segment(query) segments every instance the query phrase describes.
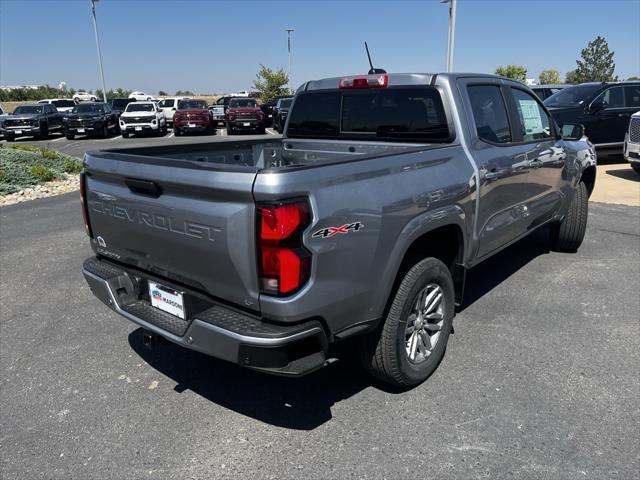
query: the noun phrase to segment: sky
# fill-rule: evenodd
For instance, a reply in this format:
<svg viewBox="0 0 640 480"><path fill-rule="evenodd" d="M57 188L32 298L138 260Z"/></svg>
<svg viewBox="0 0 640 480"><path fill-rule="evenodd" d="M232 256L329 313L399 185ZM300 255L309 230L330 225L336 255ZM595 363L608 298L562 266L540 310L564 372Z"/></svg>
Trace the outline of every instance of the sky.
<svg viewBox="0 0 640 480"><path fill-rule="evenodd" d="M367 39L375 65L391 72L438 72L446 70L448 7L435 0L243 1L239 0L100 0L96 7L107 89L121 88L155 94L162 90L172 93L179 89L202 93L224 93L250 88L260 65L287 70L287 26L296 29L292 34L292 79L294 87L310 79L364 73L369 69L363 44ZM573 68L581 50L598 35L604 36L615 55L616 73L621 79L640 74L640 0L458 0L454 63L454 71L493 73L497 66L513 63L526 66L529 77L536 78L541 70L553 68L564 74ZM45 84L56 86L63 80L70 87L94 90L101 86L89 0L0 0L0 85Z"/></svg>

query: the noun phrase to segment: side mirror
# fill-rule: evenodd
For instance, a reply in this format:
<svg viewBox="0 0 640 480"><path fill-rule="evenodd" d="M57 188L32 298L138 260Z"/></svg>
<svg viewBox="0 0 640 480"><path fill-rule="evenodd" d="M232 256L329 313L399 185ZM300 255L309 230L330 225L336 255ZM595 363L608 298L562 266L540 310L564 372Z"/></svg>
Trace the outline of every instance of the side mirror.
<svg viewBox="0 0 640 480"><path fill-rule="evenodd" d="M589 109L590 113L596 113L604 109L605 105L603 101L595 101L590 105Z"/></svg>
<svg viewBox="0 0 640 480"><path fill-rule="evenodd" d="M584 135L584 126L580 124L564 124L561 129L561 135L564 140L580 140Z"/></svg>

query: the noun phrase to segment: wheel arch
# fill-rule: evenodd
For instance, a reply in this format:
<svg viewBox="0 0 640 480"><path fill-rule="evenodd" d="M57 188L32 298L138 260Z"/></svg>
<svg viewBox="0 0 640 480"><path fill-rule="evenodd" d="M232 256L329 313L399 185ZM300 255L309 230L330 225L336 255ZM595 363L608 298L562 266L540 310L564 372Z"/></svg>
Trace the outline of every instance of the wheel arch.
<svg viewBox="0 0 640 480"><path fill-rule="evenodd" d="M399 242L394 252L390 257L390 265L386 276L388 280L383 294L385 312L405 273L418 261L423 258L432 257L439 259L450 269L454 283L456 304L461 305L464 293L464 283L466 272L465 261L467 244L465 240L465 231L464 214L459 206L452 206L447 215L442 215L442 211L426 214L425 218L419 217L406 226L399 239L405 238L405 242ZM422 228L412 228L412 223L417 223ZM408 228L412 230L411 234L407 233Z"/></svg>
<svg viewBox="0 0 640 480"><path fill-rule="evenodd" d="M595 187L596 175L596 165L590 165L583 170L580 179L580 181L584 182L587 188L588 196L590 197Z"/></svg>

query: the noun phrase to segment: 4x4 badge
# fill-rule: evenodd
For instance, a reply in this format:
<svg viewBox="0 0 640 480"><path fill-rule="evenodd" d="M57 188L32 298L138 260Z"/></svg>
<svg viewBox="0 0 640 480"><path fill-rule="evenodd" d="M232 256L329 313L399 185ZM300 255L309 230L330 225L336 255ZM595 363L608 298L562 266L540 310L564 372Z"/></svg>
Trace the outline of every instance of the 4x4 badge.
<svg viewBox="0 0 640 480"><path fill-rule="evenodd" d="M331 237L337 234L347 234L352 231L356 232L365 226L360 222L354 222L356 223L347 224L337 227L330 227L319 230L313 233L311 237L317 237L326 238Z"/></svg>

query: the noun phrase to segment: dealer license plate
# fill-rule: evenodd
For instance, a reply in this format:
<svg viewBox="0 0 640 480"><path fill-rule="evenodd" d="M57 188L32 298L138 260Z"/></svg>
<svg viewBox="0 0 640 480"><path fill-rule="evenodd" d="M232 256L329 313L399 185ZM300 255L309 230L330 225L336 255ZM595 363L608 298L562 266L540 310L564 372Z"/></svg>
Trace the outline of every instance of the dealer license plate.
<svg viewBox="0 0 640 480"><path fill-rule="evenodd" d="M177 317L185 319L184 305L183 298L183 294L174 290L154 282L148 282L149 290L149 294L152 306Z"/></svg>
<svg viewBox="0 0 640 480"><path fill-rule="evenodd" d="M250 126L250 122L243 122L243 126Z"/></svg>
<svg viewBox="0 0 640 480"><path fill-rule="evenodd" d="M190 123L186 125L188 126L186 127L191 128L195 128L196 126L196 124Z"/></svg>
<svg viewBox="0 0 640 480"><path fill-rule="evenodd" d="M85 131L85 129L83 128L79 128L77 129L78 133L84 133Z"/></svg>
<svg viewBox="0 0 640 480"><path fill-rule="evenodd" d="M142 131L142 127L140 126L136 126L135 129L135 131Z"/></svg>
<svg viewBox="0 0 640 480"><path fill-rule="evenodd" d="M22 134L22 130L15 130L15 134Z"/></svg>

